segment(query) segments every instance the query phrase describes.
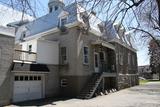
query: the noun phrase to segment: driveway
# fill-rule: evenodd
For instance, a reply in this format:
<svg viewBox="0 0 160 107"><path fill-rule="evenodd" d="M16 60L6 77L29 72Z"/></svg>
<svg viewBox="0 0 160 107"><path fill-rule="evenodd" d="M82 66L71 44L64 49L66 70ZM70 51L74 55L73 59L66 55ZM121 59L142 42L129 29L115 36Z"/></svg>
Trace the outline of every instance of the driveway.
<svg viewBox="0 0 160 107"><path fill-rule="evenodd" d="M99 96L95 98L87 100L74 99L64 100L53 101L53 100L34 102L27 103L15 105L8 106L10 107L25 106L30 106L37 107L35 106L48 107L160 107L160 82L150 82L148 83L143 85L137 86L123 90L114 93L108 94L110 95Z"/></svg>

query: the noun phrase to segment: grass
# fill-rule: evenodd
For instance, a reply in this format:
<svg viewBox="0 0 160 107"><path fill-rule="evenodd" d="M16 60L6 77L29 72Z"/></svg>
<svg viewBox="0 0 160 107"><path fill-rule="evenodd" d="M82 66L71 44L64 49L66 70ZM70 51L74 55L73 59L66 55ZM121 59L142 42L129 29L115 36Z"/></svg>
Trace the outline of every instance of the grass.
<svg viewBox="0 0 160 107"><path fill-rule="evenodd" d="M139 83L140 85L145 84L149 82L149 80L139 80Z"/></svg>
<svg viewBox="0 0 160 107"><path fill-rule="evenodd" d="M160 82L159 80L139 80L140 85L147 84L145 83L152 82Z"/></svg>

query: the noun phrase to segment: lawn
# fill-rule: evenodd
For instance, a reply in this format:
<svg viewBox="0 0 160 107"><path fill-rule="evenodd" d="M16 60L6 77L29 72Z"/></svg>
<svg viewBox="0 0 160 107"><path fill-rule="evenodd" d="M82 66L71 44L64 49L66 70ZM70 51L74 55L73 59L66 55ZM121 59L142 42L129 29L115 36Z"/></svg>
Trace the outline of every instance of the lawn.
<svg viewBox="0 0 160 107"><path fill-rule="evenodd" d="M159 80L139 80L139 83L140 85L145 84L149 82L160 82Z"/></svg>

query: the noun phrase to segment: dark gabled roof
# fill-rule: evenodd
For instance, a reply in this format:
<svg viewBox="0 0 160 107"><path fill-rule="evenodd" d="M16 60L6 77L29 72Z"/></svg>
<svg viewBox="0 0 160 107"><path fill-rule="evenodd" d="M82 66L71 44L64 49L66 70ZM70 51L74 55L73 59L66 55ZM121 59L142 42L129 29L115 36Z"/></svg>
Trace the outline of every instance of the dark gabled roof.
<svg viewBox="0 0 160 107"><path fill-rule="evenodd" d="M27 71L40 72L49 72L49 69L47 65L45 64L34 64L20 63L14 62L12 67L12 71L18 71L22 72L25 71L23 72Z"/></svg>

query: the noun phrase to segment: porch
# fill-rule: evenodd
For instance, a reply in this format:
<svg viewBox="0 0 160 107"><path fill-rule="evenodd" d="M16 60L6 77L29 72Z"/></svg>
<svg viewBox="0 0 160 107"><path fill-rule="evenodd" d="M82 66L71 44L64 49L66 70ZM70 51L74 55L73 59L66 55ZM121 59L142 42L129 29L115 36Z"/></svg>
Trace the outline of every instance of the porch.
<svg viewBox="0 0 160 107"><path fill-rule="evenodd" d="M115 77L116 75L116 56L115 49L114 45L111 44L107 42L98 40L97 41L92 43L92 45L94 52L94 69L95 73L103 73L103 77L104 76L108 77L107 76Z"/></svg>
<svg viewBox="0 0 160 107"><path fill-rule="evenodd" d="M37 53L29 51L21 50L14 50L13 61L13 62L26 63L36 63L37 55Z"/></svg>
<svg viewBox="0 0 160 107"><path fill-rule="evenodd" d="M82 89L78 97L78 98L85 99L89 99L95 96L96 96L97 93L101 92L105 93L108 90L113 90L111 89L117 90L117 80L116 63L116 58L115 47L111 44L105 41L102 41L98 40L92 43L92 52L91 54L92 58L91 58L94 63L93 62L94 67L94 71L92 75L85 86Z"/></svg>

